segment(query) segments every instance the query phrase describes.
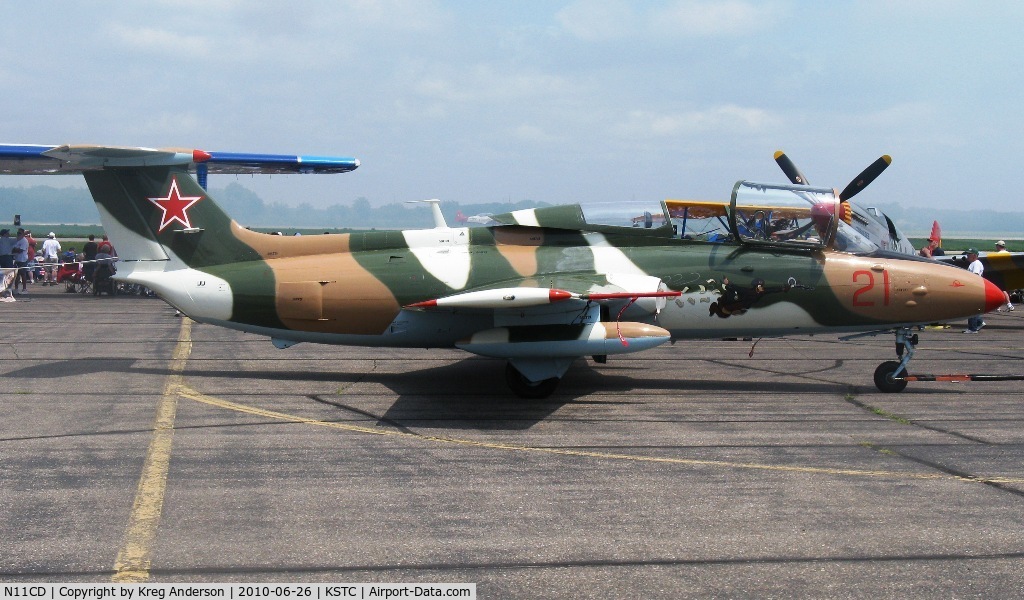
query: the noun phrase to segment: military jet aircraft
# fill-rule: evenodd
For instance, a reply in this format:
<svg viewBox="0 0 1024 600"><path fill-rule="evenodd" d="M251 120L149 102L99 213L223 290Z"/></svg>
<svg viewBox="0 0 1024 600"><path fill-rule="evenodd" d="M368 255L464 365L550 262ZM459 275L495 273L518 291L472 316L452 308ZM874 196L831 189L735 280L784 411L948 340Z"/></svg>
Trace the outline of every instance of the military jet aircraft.
<svg viewBox="0 0 1024 600"><path fill-rule="evenodd" d="M116 241L121 261L116 278L146 286L193 320L266 336L280 349L301 342L387 347L454 347L480 355L507 359L506 381L514 393L536 399L551 394L574 360L647 350L668 342L724 337L894 331L900 360L883 362L875 372L875 384L884 391L900 391L917 339L909 327L994 311L1005 299L999 288L958 268L883 250L842 220L842 202L834 189L740 181L734 186L725 219L730 236L718 243L682 238L673 227L668 203L641 213L631 210L613 224L588 218L579 204L522 210L493 217L500 225L395 231L372 231L320 236L274 236L247 230L227 215L190 173L338 173L358 168L357 159L93 146L0 146L0 174L83 173L108 234ZM811 223L787 237L765 237L743 219L760 211L786 211ZM638 224L635 214L653 214ZM680 352L696 351L682 343Z"/></svg>

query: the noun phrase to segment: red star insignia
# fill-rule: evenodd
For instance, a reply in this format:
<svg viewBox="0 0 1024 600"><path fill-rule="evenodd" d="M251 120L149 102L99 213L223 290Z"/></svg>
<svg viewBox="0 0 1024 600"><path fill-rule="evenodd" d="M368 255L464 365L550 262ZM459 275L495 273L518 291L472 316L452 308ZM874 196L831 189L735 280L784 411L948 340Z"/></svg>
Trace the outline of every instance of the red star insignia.
<svg viewBox="0 0 1024 600"><path fill-rule="evenodd" d="M172 183L166 197L146 198L163 211L160 224L158 228L158 234L176 220L186 228L192 228L187 212L192 205L201 200L203 196L192 196L184 197L180 195L176 177L172 177Z"/></svg>

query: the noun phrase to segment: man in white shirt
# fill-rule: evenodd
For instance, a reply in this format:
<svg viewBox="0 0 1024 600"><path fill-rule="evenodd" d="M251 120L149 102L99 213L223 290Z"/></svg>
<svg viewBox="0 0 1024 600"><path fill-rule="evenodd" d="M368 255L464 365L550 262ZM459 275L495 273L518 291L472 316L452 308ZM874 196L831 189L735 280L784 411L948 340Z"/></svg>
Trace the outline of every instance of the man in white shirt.
<svg viewBox="0 0 1024 600"><path fill-rule="evenodd" d="M44 265L44 270L46 278L44 285L56 285L56 266L59 260L61 249L59 242L55 238L55 232L50 232L47 237L42 246L42 261Z"/></svg>
<svg viewBox="0 0 1024 600"><path fill-rule="evenodd" d="M983 276L984 268L982 263L979 259L979 253L977 249L972 247L965 252L969 263L967 270L979 276ZM968 318L968 328L962 332L969 333L975 334L979 332L981 328L985 326L982 316L980 314Z"/></svg>

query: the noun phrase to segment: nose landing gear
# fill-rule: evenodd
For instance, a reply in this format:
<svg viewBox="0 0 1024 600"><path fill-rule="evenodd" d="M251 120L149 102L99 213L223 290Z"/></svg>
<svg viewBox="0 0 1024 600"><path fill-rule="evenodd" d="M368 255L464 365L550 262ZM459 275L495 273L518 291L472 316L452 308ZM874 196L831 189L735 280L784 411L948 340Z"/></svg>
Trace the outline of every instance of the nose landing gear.
<svg viewBox="0 0 1024 600"><path fill-rule="evenodd" d="M874 381L877 388L881 391L887 393L894 393L899 392L906 388L909 376L907 366L912 358L920 337L916 334L911 334L909 328L900 328L895 331L896 343L896 353L899 360L882 362L876 369L874 375Z"/></svg>

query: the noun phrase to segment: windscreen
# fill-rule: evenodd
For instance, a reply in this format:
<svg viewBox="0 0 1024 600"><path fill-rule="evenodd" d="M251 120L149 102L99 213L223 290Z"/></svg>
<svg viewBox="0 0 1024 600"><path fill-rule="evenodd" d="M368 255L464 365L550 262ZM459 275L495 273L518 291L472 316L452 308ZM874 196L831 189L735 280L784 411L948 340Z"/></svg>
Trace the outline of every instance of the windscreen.
<svg viewBox="0 0 1024 600"><path fill-rule="evenodd" d="M654 229L666 226L665 212L660 201L625 201L618 203L589 203L581 207L587 224L647 229Z"/></svg>
<svg viewBox="0 0 1024 600"><path fill-rule="evenodd" d="M744 243L814 249L833 247L838 250L858 253L872 251L878 248L865 237L854 230L842 219L849 206L841 203L833 189L794 185L767 184L741 181L734 186L730 208L730 225L738 239Z"/></svg>

